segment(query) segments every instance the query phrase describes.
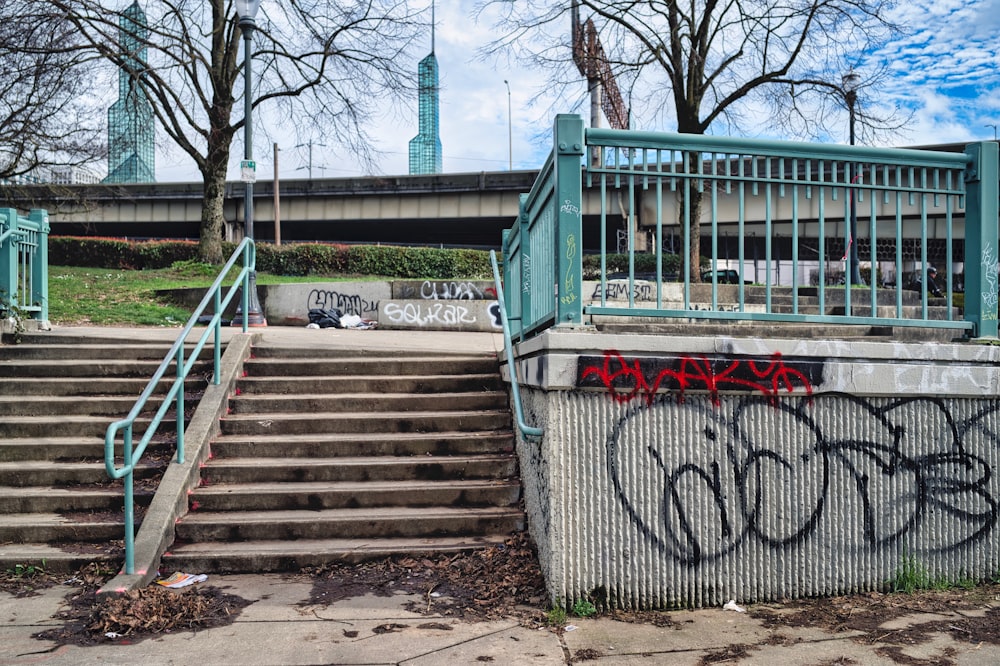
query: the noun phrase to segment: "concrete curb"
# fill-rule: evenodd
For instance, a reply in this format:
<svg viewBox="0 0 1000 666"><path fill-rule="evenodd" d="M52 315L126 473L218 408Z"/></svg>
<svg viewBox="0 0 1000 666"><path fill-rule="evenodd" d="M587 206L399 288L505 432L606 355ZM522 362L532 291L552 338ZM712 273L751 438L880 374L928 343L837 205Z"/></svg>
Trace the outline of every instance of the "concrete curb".
<svg viewBox="0 0 1000 666"><path fill-rule="evenodd" d="M157 575L161 556L173 542L175 525L178 518L188 512L188 494L199 482L201 464L208 458L210 441L217 434L219 421L224 414L239 372L250 353L251 344L256 340L258 334L236 334L228 343L221 360L220 384L208 386L185 432L185 463L171 463L164 474L135 538L134 564L136 573L126 574L121 572L98 590L97 595L120 594L149 584Z"/></svg>

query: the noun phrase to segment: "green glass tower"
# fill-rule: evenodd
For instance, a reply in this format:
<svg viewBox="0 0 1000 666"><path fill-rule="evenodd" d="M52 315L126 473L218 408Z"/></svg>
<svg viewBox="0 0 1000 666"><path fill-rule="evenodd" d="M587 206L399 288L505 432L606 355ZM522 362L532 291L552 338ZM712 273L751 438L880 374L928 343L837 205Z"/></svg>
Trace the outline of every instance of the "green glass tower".
<svg viewBox="0 0 1000 666"><path fill-rule="evenodd" d="M418 134L409 143L409 174L423 174L440 173L442 169L442 147L439 134L439 82L438 65L434 51L434 4L432 2L432 37L431 52L418 64L418 95L419 105Z"/></svg>
<svg viewBox="0 0 1000 666"><path fill-rule="evenodd" d="M146 49L145 42L149 33L145 15L139 4L135 2L125 10L120 18L120 43L127 66L119 70L119 97L108 111L108 175L103 181L107 183L132 183L155 182L154 157L155 128L152 107L135 74L142 71L146 65Z"/></svg>

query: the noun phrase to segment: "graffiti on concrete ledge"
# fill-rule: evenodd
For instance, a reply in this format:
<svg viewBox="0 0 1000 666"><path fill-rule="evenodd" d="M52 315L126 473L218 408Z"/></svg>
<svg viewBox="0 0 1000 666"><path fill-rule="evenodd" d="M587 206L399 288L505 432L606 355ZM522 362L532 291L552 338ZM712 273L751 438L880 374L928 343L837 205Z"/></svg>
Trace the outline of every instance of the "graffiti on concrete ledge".
<svg viewBox="0 0 1000 666"><path fill-rule="evenodd" d="M309 294L306 309L307 313L309 309L327 309L334 308L338 309L344 314L353 314L359 316L370 315L378 312L379 306L379 301L369 301L356 294L343 294L336 291L312 289Z"/></svg>
<svg viewBox="0 0 1000 666"><path fill-rule="evenodd" d="M998 518L997 490L991 466L999 443L996 422L1000 402L985 400L961 421L944 400L929 398L869 399L830 393L809 397L774 398L753 395L714 405L708 396L693 396L681 403L668 394L632 405L610 431L606 443L608 470L613 487L633 526L666 557L688 566L701 566L746 548L780 551L805 547L810 541L851 553L874 552L901 544L915 552L947 552L985 539L993 530Z"/></svg>
<svg viewBox="0 0 1000 666"><path fill-rule="evenodd" d="M707 391L716 404L720 391L749 391L775 399L781 392L792 393L798 391L811 396L814 387L822 384L823 362L814 360L786 361L779 352L767 358L726 356L684 355L661 357L635 357L627 359L617 351L609 350L601 357L581 356L578 361L577 387L604 387L616 402L627 403L640 398L651 404L660 390L675 391L682 400L686 391L697 390Z"/></svg>

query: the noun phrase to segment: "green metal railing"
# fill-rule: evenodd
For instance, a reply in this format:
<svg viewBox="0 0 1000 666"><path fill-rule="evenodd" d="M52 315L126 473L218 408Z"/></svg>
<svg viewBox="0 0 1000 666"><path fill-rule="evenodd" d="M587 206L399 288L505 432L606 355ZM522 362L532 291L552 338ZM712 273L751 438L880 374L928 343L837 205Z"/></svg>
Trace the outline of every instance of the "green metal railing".
<svg viewBox="0 0 1000 666"><path fill-rule="evenodd" d="M47 211L38 209L30 211L29 217L18 216L17 210L0 208L0 311L10 311L30 315L31 319L48 320L48 235L50 230Z"/></svg>
<svg viewBox="0 0 1000 666"><path fill-rule="evenodd" d="M213 367L212 384L220 384L221 343L221 319L226 308L242 286L242 312L248 312L249 278L255 267L255 247L253 241L247 237L236 249L180 333L158 368L126 417L108 425L105 438L105 465L108 475L113 479L124 479L125 561L125 574L134 574L134 511L133 474L143 454L170 408L174 407L176 422L176 462L184 463L185 395L184 382L209 339L213 340ZM171 366L175 366L175 378L138 444L133 443L134 424ZM214 314L185 359L185 350L188 336L210 303L213 307ZM223 284L230 271L241 258L244 265L224 295ZM117 466L116 442L120 431L123 439L120 451L122 464ZM243 318L242 332L247 333L247 318Z"/></svg>
<svg viewBox="0 0 1000 666"><path fill-rule="evenodd" d="M505 345L505 350L512 387L512 400L514 404L517 425L522 434L526 437L540 437L544 434L541 428L527 425L524 416L515 362L513 354L510 322L508 318L499 269L495 251L491 250L490 256L500 313Z"/></svg>
<svg viewBox="0 0 1000 666"><path fill-rule="evenodd" d="M641 317L798 322L961 329L970 337L997 338L998 154L996 142L971 143L963 153L889 149L585 128L577 115L559 115L554 126L554 148L529 194L522 196L518 221L504 233L505 286L513 335L523 337L550 326L580 325L587 316ZM737 285L735 302L721 308L717 275L713 270L709 299L693 301L690 258L684 255L679 289L668 289L658 261L653 296L645 303L634 302L636 224L628 224L628 303L611 306L606 299L608 218L623 211L640 218L657 248L663 248L666 226L688 239L700 221L703 255L714 268L720 265L720 229L736 231L738 273L745 276L747 240L752 234L764 239L764 265L769 267L783 260L791 263L790 307L777 307L772 270L765 271L763 307L747 308L745 285ZM824 246L827 238L840 238L850 248L852 226L869 242L869 253L860 260L877 267L879 242L895 246L895 267L902 267L904 239L919 246L921 270L928 265L929 240L944 241L947 259L944 307L931 316L926 289L917 307L904 307L903 284L898 278L891 304L874 278L869 285L851 285L851 270L845 270L844 285L827 286L823 276L834 261ZM599 215L601 264L600 298L584 299L582 268L584 185L589 189L588 214ZM953 261L964 209L964 317L954 317ZM816 268L815 305L802 303L803 273L810 264ZM781 235L790 241L792 257L777 257L774 240ZM843 313L829 314L835 299Z"/></svg>

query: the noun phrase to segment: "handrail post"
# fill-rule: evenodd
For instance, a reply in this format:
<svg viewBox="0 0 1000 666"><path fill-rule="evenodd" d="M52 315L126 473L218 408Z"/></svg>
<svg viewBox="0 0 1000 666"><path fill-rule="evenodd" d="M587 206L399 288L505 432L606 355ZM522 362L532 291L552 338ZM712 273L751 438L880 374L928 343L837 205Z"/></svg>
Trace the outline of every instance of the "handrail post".
<svg viewBox="0 0 1000 666"><path fill-rule="evenodd" d="M975 324L974 336L982 338L998 338L998 260L1000 256L998 245L998 180L1000 173L998 166L998 144L994 142L981 142L968 145L965 151L971 160L965 171L966 186L965 273L966 282L965 319Z"/></svg>
<svg viewBox="0 0 1000 666"><path fill-rule="evenodd" d="M49 296L48 291L48 237L50 230L48 212L42 209L32 209L29 214L29 219L37 224L38 228L37 235L37 244L32 262L32 293L23 295L27 305L38 304L40 308L37 318L42 321L48 321Z"/></svg>
<svg viewBox="0 0 1000 666"><path fill-rule="evenodd" d="M214 293L213 313L219 316L215 317L214 330L213 353L213 385L219 385L221 381L221 371L220 367L221 361L221 319L222 315L221 294L221 284Z"/></svg>
<svg viewBox="0 0 1000 666"><path fill-rule="evenodd" d="M6 299L8 306L12 308L18 306L20 296L17 292L18 280L18 247L16 231L18 227L18 217L16 209L0 209L0 232L7 236L7 241L0 241L0 298Z"/></svg>
<svg viewBox="0 0 1000 666"><path fill-rule="evenodd" d="M176 361L176 375L179 386L176 397L175 404L177 463L181 464L185 462L184 447L185 403L185 393L184 340L178 347Z"/></svg>
<svg viewBox="0 0 1000 666"><path fill-rule="evenodd" d="M585 151L584 124L579 115L560 114L556 117L554 131L554 172L555 183L554 198L556 225L556 318L555 325L580 326L583 320L582 275L582 157Z"/></svg>
<svg viewBox="0 0 1000 666"><path fill-rule="evenodd" d="M124 529L125 567L125 573L129 575L134 574L134 514L133 481L132 434L132 425L130 424L124 429L123 446L123 462L128 472L123 476L124 491L123 495L124 507Z"/></svg>
<svg viewBox="0 0 1000 666"><path fill-rule="evenodd" d="M512 257L507 262L511 264L510 273L514 270L513 261L520 260L518 282L510 282L512 290L519 289L518 308L514 314L518 317L517 333L519 339L523 340L525 333L525 323L534 324L532 291L531 287L532 265L530 234L530 223L528 207L528 195L522 194L519 198L519 235L518 252L520 256L516 259Z"/></svg>

